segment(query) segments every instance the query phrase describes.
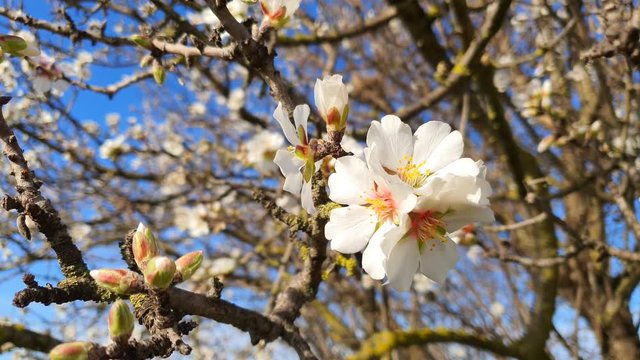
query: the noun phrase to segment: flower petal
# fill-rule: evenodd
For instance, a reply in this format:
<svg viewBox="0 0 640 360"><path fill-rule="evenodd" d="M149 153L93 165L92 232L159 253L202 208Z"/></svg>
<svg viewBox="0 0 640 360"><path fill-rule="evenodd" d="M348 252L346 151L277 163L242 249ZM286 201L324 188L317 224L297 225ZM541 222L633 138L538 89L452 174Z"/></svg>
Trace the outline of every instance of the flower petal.
<svg viewBox="0 0 640 360"><path fill-rule="evenodd" d="M285 136L289 143L295 146L300 144L300 141L298 140L296 128L294 126L290 121L281 103L279 101L278 105L273 114L274 117L280 125L283 130Z"/></svg>
<svg viewBox="0 0 640 360"><path fill-rule="evenodd" d="M417 271L419 266L419 253L417 243L414 237L409 236L401 239L391 250L385 264L388 280L388 284L398 291L406 291L410 288L413 278Z"/></svg>
<svg viewBox="0 0 640 360"><path fill-rule="evenodd" d="M453 131L442 140L431 153L427 159L425 165L431 172L435 172L454 161L460 158L461 154L462 154L464 145L461 133L457 131Z"/></svg>
<svg viewBox="0 0 640 360"><path fill-rule="evenodd" d="M439 121L429 121L429 122L422 124L416 131L414 135L415 143L414 145L413 156L414 163L418 164L428 159L429 157L446 136L450 134L451 128L449 124Z"/></svg>
<svg viewBox="0 0 640 360"><path fill-rule="evenodd" d="M342 253L349 254L358 252L363 250L366 246L374 232L376 227L377 218L375 213L365 207L356 205L334 209L330 212L330 219L325 228L325 235L327 239L331 240L331 249Z"/></svg>
<svg viewBox="0 0 640 360"><path fill-rule="evenodd" d="M455 209L450 213L444 216L442 220L445 222L445 228L448 233L458 230L466 225L476 223L490 223L495 221L494 213L489 207L484 207L468 206L470 207L459 208Z"/></svg>
<svg viewBox="0 0 640 360"><path fill-rule="evenodd" d="M312 186L311 182L305 182L302 184L301 199L301 206L311 215L315 215L316 211L313 201L312 194Z"/></svg>
<svg viewBox="0 0 640 360"><path fill-rule="evenodd" d="M377 280L381 280L385 277L386 273L384 265L386 258L386 254L382 246L386 236L388 236L388 231L398 228L390 222L385 222L380 227L373 235L363 253L362 258L362 267L370 277Z"/></svg>
<svg viewBox="0 0 640 360"><path fill-rule="evenodd" d="M422 255L420 257L420 270L424 275L437 282L441 283L445 281L448 271L455 266L458 260L458 253L456 244L450 239L444 243L437 239L431 239L424 244Z"/></svg>
<svg viewBox="0 0 640 360"><path fill-rule="evenodd" d="M369 174L369 170L363 160L354 156L345 156L336 160L335 167L335 173L331 174L328 181L330 199L341 204L352 205L363 204L369 192L373 191L374 185L373 180Z"/></svg>
<svg viewBox="0 0 640 360"><path fill-rule="evenodd" d="M306 138L308 142L307 128L307 124L310 111L310 107L306 104L296 106L293 113L296 131L301 127L305 132Z"/></svg>
<svg viewBox="0 0 640 360"><path fill-rule="evenodd" d="M413 137L411 129L408 125L402 122L399 117L392 115L382 117L381 122L373 121L369 129L367 136L367 145L370 147L375 144L378 148L377 150L382 164L386 168L394 170L401 166L403 160L412 155L413 151Z"/></svg>

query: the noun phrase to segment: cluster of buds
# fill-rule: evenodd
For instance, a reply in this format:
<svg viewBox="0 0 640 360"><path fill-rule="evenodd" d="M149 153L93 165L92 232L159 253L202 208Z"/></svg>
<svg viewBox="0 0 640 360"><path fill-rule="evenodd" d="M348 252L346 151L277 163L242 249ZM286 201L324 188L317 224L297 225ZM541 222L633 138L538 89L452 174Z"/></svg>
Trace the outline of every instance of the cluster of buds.
<svg viewBox="0 0 640 360"><path fill-rule="evenodd" d="M0 35L0 57L5 53L16 56L36 56L40 55L40 50L32 43L28 42L21 37L13 35Z"/></svg>
<svg viewBox="0 0 640 360"><path fill-rule="evenodd" d="M160 256L159 245L154 235L149 228L140 223L132 238L132 250L135 262L143 275L124 269L105 269L93 270L90 274L99 286L118 294L125 295L143 291L147 287L157 291L161 291L166 289L175 282L186 280L199 268L203 259L202 251L191 252L174 261L166 256Z"/></svg>

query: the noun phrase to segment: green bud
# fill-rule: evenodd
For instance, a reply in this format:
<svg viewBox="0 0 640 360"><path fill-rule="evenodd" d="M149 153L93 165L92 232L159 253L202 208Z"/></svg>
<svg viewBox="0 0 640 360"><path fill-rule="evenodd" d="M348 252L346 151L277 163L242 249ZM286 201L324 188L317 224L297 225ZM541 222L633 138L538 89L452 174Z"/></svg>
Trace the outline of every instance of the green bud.
<svg viewBox="0 0 640 360"><path fill-rule="evenodd" d="M154 59L152 67L152 71L155 82L159 85L161 85L165 82L166 76L166 71L158 59Z"/></svg>
<svg viewBox="0 0 640 360"><path fill-rule="evenodd" d="M40 50L32 44L30 44L22 38L17 36L11 35L0 35L0 47L3 52L16 56L36 56L40 55Z"/></svg>
<svg viewBox="0 0 640 360"><path fill-rule="evenodd" d="M94 279L99 286L115 293L123 295L129 294L136 290L141 288L143 284L138 274L125 269L98 269L90 272L90 276Z"/></svg>
<svg viewBox="0 0 640 360"><path fill-rule="evenodd" d="M134 329L134 317L125 301L118 299L111 307L108 316L108 328L111 339L116 342L121 341L125 341L129 339Z"/></svg>
<svg viewBox="0 0 640 360"><path fill-rule="evenodd" d="M146 36L135 34L130 37L130 40L138 46L148 49L153 49L153 45L150 38Z"/></svg>
<svg viewBox="0 0 640 360"><path fill-rule="evenodd" d="M88 360L90 352L94 345L94 344L87 342L72 342L60 344L55 347L50 351L49 355L51 360Z"/></svg>
<svg viewBox="0 0 640 360"><path fill-rule="evenodd" d="M182 279L186 280L191 277L200 266L203 260L203 251L195 251L186 254L181 257L175 261L176 267L178 272L182 275Z"/></svg>
<svg viewBox="0 0 640 360"><path fill-rule="evenodd" d="M152 258L159 255L159 247L156 239L151 230L142 223L140 223L133 237L132 244L132 250L134 257L134 259L140 270L144 269L148 261Z"/></svg>
<svg viewBox="0 0 640 360"><path fill-rule="evenodd" d="M146 283L151 287L157 290L163 290L170 286L176 273L176 265L174 261L164 256L158 256L149 260L145 269L143 270Z"/></svg>

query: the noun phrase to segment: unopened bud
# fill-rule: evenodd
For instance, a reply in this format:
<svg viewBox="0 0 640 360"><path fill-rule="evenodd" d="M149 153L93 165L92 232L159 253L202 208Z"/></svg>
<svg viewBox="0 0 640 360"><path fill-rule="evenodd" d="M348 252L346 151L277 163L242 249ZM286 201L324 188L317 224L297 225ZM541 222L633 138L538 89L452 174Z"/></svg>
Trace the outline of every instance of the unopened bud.
<svg viewBox="0 0 640 360"><path fill-rule="evenodd" d="M349 111L348 98L348 92L347 88L343 82L342 75L325 76L323 79L317 79L314 90L315 103L322 117L325 121L327 125L327 130L335 132L342 131L345 129Z"/></svg>
<svg viewBox="0 0 640 360"><path fill-rule="evenodd" d="M203 260L203 251L195 251L184 255L175 261L175 264L178 272L182 275L182 279L185 280L191 277L200 266Z"/></svg>
<svg viewBox="0 0 640 360"><path fill-rule="evenodd" d="M108 324L109 334L112 340L116 342L128 340L133 332L134 326L134 317L125 301L121 300L117 300L111 307L108 316Z"/></svg>
<svg viewBox="0 0 640 360"><path fill-rule="evenodd" d="M133 237L132 244L132 250L134 257L134 259L140 270L144 270L148 261L152 258L159 255L159 248L155 237L149 228L146 227L143 223L139 223L138 227Z"/></svg>
<svg viewBox="0 0 640 360"><path fill-rule="evenodd" d="M154 79L158 85L162 85L165 81L166 77L166 71L163 66L158 59L154 59L152 67L152 71Z"/></svg>
<svg viewBox="0 0 640 360"><path fill-rule="evenodd" d="M40 50L34 45L25 41L22 37L11 35L0 35L0 47L2 51L16 56L36 56L40 55Z"/></svg>
<svg viewBox="0 0 640 360"><path fill-rule="evenodd" d="M129 294L142 286L141 281L138 274L125 269L100 269L98 270L94 270L90 272L90 276L94 279L99 286L115 293L124 295Z"/></svg>
<svg viewBox="0 0 640 360"><path fill-rule="evenodd" d="M158 290L165 290L172 282L176 272L176 265L174 261L164 256L158 256L149 260L145 269L143 270L146 283L151 287Z"/></svg>
<svg viewBox="0 0 640 360"><path fill-rule="evenodd" d="M146 36L137 34L130 36L130 40L137 45L144 48L149 49L153 49L153 45L150 38Z"/></svg>
<svg viewBox="0 0 640 360"><path fill-rule="evenodd" d="M87 360L89 357L89 353L95 344L87 342L71 342L67 343L60 344L55 347L50 351L49 356L51 360Z"/></svg>

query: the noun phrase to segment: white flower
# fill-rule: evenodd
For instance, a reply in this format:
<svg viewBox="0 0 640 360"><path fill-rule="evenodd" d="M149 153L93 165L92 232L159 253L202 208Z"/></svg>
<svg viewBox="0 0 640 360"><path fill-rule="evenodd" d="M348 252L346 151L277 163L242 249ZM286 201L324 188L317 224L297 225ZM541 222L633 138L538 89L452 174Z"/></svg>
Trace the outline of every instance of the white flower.
<svg viewBox="0 0 640 360"><path fill-rule="evenodd" d="M259 172L269 174L277 168L276 167L273 161L277 150L281 148L284 144L284 139L281 134L267 130L263 130L258 133L246 143L247 152L247 161L255 167Z"/></svg>
<svg viewBox="0 0 640 360"><path fill-rule="evenodd" d="M349 110L348 101L348 92L346 87L343 83L341 75L333 75L331 76L325 76L322 80L317 79L314 89L315 104L320 114L326 123L328 128L333 131L339 131L345 128L347 118Z"/></svg>
<svg viewBox="0 0 640 360"><path fill-rule="evenodd" d="M265 19L272 27L281 28L286 24L295 11L299 8L301 0L261 0L260 2L261 8L266 17Z"/></svg>
<svg viewBox="0 0 640 360"><path fill-rule="evenodd" d="M232 90L229 96L227 105L230 111L235 112L239 111L240 110L244 107L246 97L244 89L240 88L239 88Z"/></svg>
<svg viewBox="0 0 640 360"><path fill-rule="evenodd" d="M399 181L389 181L383 177L371 172L363 160L354 156L345 156L336 160L335 171L329 178L328 183L331 200L348 206L331 210L330 219L325 228L325 237L331 241L331 248L342 253L355 253L363 250L366 258L369 250L367 246L371 238L378 238L398 224L402 214L406 214L413 209L416 203L416 197L409 186ZM371 273L369 269L379 269L379 267L363 267L373 278L380 279L384 277L384 273L376 272Z"/></svg>
<svg viewBox="0 0 640 360"><path fill-rule="evenodd" d="M451 172L464 173L473 172L473 162L466 158L460 159L464 147L462 136L458 131L451 132L451 128L448 124L437 121L430 121L420 126L413 135L409 126L401 121L397 116L387 115L381 119L381 122L373 121L367 135L367 144L370 150L365 152L374 171L388 178L398 178L414 188L417 195L422 195L431 179L435 176ZM375 143L375 149L371 148Z"/></svg>
<svg viewBox="0 0 640 360"><path fill-rule="evenodd" d="M233 258L225 257L213 260L208 268L208 271L211 276L220 275L227 275L233 272L237 265L237 260Z"/></svg>
<svg viewBox="0 0 640 360"><path fill-rule="evenodd" d="M499 318L500 317L504 314L505 310L505 308L503 304L499 302L495 301L497 302L493 302L490 307L490 313L494 316Z"/></svg>
<svg viewBox="0 0 640 360"><path fill-rule="evenodd" d="M75 240L81 240L83 239L90 234L91 230L90 226L84 223L76 223L69 227L69 235Z"/></svg>
<svg viewBox="0 0 640 360"><path fill-rule="evenodd" d="M32 79L32 84L34 89L37 94L42 95L51 91L52 94L58 96L62 95L69 85L66 81L62 79L62 71L56 64L54 59L44 54L43 54L36 60L37 62L36 74Z"/></svg>
<svg viewBox="0 0 640 360"><path fill-rule="evenodd" d="M190 237L198 237L206 235L210 233L210 229L207 220L208 214L209 212L205 206L201 204L194 207L179 207L174 210L174 223L180 230L187 231Z"/></svg>
<svg viewBox="0 0 640 360"><path fill-rule="evenodd" d="M484 250L481 246L477 245L472 245L467 252L466 256L474 265L478 265L483 257L484 257Z"/></svg>
<svg viewBox="0 0 640 360"><path fill-rule="evenodd" d="M401 215L399 226L390 230L379 239L372 239L370 254L363 254L363 266L367 272L386 273L390 285L399 290L408 290L416 271L439 283L444 281L447 273L456 263L458 259L457 247L447 234L455 231L468 224L478 222L492 222L495 216L489 207L488 197L491 193L491 187L485 179L485 167L481 162L475 163L470 159L461 159L471 163L457 169L467 172L449 172L436 176L428 182L414 209L408 214Z"/></svg>
<svg viewBox="0 0 640 360"><path fill-rule="evenodd" d="M191 23L196 25L203 24L209 25L215 28L218 28L222 26L221 22L209 8L204 8L201 12L196 14L192 13L187 14L187 18ZM244 2L240 0L234 0L226 4L227 8L237 21L242 22L246 20L248 11L248 5Z"/></svg>
<svg viewBox="0 0 640 360"><path fill-rule="evenodd" d="M415 273L413 280L413 286L416 292L420 294L425 294L433 291L437 288L437 283L425 276L419 273Z"/></svg>
<svg viewBox="0 0 640 360"><path fill-rule="evenodd" d="M307 122L310 111L309 106L305 104L296 106L293 113L295 127L289 120L283 108L280 102L273 114L274 118L278 121L283 130L285 137L291 145L287 150L277 150L274 161L278 166L285 177L284 190L295 195L300 194L302 206L310 215L316 212L312 197L312 186L311 182L313 175L320 167L314 163L314 154L309 145L307 133Z"/></svg>
<svg viewBox="0 0 640 360"><path fill-rule="evenodd" d="M106 159L113 159L124 153L128 152L130 149L129 145L125 143L126 137L122 135L118 135L117 137L111 139L107 139L100 147L100 157Z"/></svg>

